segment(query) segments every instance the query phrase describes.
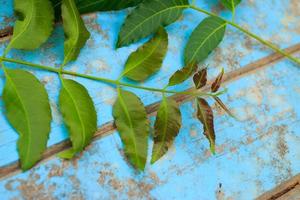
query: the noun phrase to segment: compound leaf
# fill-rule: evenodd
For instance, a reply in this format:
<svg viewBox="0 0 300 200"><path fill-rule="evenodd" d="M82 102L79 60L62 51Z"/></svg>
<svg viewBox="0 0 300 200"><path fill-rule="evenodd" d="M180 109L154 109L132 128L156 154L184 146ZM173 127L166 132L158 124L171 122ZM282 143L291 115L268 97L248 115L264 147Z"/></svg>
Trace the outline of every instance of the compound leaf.
<svg viewBox="0 0 300 200"><path fill-rule="evenodd" d="M60 110L62 114L64 122L68 130L70 135L70 139L72 143L72 148L60 153L59 157L67 159L70 159L78 153L82 151L92 140L93 136L97 129L97 116L95 108L93 102L86 89L80 84L73 80L67 79L62 79L62 87L60 92L59 101Z"/></svg>
<svg viewBox="0 0 300 200"><path fill-rule="evenodd" d="M206 59L211 52L217 47L222 40L224 36L226 28L227 23L223 20L219 18L215 17L207 17L198 25L192 33L187 44L185 48L184 56L185 64L195 63L199 63Z"/></svg>
<svg viewBox="0 0 300 200"><path fill-rule="evenodd" d="M150 126L147 118L147 114L144 106L141 101L134 93L122 90L118 88L118 97L113 107L113 115L117 129L124 145L125 154L128 158L130 162L136 169L140 170L144 170L146 162L147 157L148 139Z"/></svg>
<svg viewBox="0 0 300 200"><path fill-rule="evenodd" d="M127 45L128 45L156 32L160 26L166 26L174 22L181 16L183 9L187 7L188 3L188 0L150 0L152 1L147 0L138 5L138 7L133 10L131 14L129 14L124 23L120 31L118 40L117 47L121 47Z"/></svg>
<svg viewBox="0 0 300 200"><path fill-rule="evenodd" d="M197 69L198 67L198 65L194 64L189 64L187 65L181 69L176 71L171 77L168 84L169 86L173 86L181 83L188 79Z"/></svg>
<svg viewBox="0 0 300 200"><path fill-rule="evenodd" d="M242 0L221 0L222 5L228 9L232 11L236 8L234 7L237 7L238 4L241 3Z"/></svg>
<svg viewBox="0 0 300 200"><path fill-rule="evenodd" d="M154 138L154 145L153 147L151 163L154 163L162 157L168 150L171 145L172 145L175 138L178 134L181 126L181 114L177 104L174 100L170 99L168 99L164 97L160 105L157 115L154 127L155 127Z"/></svg>
<svg viewBox="0 0 300 200"><path fill-rule="evenodd" d="M205 99L201 98L198 98L197 101L197 116L200 122L203 124L204 134L207 138L209 141L210 145L210 149L213 154L215 154L215 138L214 121L213 112L211 108Z"/></svg>
<svg viewBox="0 0 300 200"><path fill-rule="evenodd" d="M205 86L207 82L207 68L205 68L199 71L195 74L194 73L193 79L196 89L199 89Z"/></svg>
<svg viewBox="0 0 300 200"><path fill-rule="evenodd" d="M64 44L64 60L63 65L64 65L71 61L76 59L79 54L81 49L85 44L87 40L90 36L90 34L86 28L73 0L62 0L62 10L63 26L66 38Z"/></svg>
<svg viewBox="0 0 300 200"><path fill-rule="evenodd" d="M143 81L156 72L161 68L163 61L167 52L168 44L168 36L166 31L161 27L153 38L148 42L143 45L130 55L125 65L124 71L122 75L128 78L132 79L136 81Z"/></svg>
<svg viewBox="0 0 300 200"><path fill-rule="evenodd" d="M28 170L37 162L41 159L43 153L47 146L47 142L50 130L51 116L51 112L47 93L42 83L30 73L22 70L4 69L6 78L6 83L4 87L3 96L6 117L10 123L19 134L18 147L22 171Z"/></svg>
<svg viewBox="0 0 300 200"><path fill-rule="evenodd" d="M48 39L53 29L54 13L53 8L49 0L33 0L29 1L19 0L14 0L14 6L15 12L17 16L17 19L14 26L13 35L11 40L8 46L5 51L5 54L8 53L11 48L28 50L32 50L37 48Z"/></svg>

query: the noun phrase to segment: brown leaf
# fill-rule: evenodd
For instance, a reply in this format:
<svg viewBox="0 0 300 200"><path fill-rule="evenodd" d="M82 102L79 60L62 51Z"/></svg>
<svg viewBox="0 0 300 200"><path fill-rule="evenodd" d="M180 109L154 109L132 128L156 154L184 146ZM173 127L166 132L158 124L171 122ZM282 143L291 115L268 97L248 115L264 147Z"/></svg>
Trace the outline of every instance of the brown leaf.
<svg viewBox="0 0 300 200"><path fill-rule="evenodd" d="M215 154L215 138L214 121L213 112L211 108L205 99L202 98L198 98L197 101L197 116L201 123L203 124L204 134L207 138L209 141L210 145L210 149L213 154Z"/></svg>
<svg viewBox="0 0 300 200"><path fill-rule="evenodd" d="M207 81L207 68L205 68L199 71L194 75L193 79L196 89L199 89L206 85Z"/></svg>
<svg viewBox="0 0 300 200"><path fill-rule="evenodd" d="M217 92L219 89L221 85L223 76L224 74L224 68L222 68L222 70L213 83L211 87L211 91L213 92Z"/></svg>
<svg viewBox="0 0 300 200"><path fill-rule="evenodd" d="M222 101L219 97L214 97L214 99L221 108L230 116L236 119L236 118L233 114Z"/></svg>

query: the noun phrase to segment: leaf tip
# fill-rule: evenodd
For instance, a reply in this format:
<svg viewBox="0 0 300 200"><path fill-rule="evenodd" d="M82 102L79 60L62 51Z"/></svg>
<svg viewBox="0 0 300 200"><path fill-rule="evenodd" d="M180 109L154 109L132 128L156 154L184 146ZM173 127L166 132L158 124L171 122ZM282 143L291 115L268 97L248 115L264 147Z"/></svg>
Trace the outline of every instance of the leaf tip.
<svg viewBox="0 0 300 200"><path fill-rule="evenodd" d="M73 149L70 149L66 150L57 154L58 157L62 159L67 159L68 160L72 159L75 155L75 151L74 153Z"/></svg>
<svg viewBox="0 0 300 200"><path fill-rule="evenodd" d="M155 155L152 155L152 157L150 163L152 165L158 161L159 159L159 157Z"/></svg>
<svg viewBox="0 0 300 200"><path fill-rule="evenodd" d="M117 40L115 48L118 49L124 46L124 45L120 37L118 37L118 40Z"/></svg>
<svg viewBox="0 0 300 200"><path fill-rule="evenodd" d="M210 146L210 152L214 155L216 155L215 145L213 144L211 145Z"/></svg>

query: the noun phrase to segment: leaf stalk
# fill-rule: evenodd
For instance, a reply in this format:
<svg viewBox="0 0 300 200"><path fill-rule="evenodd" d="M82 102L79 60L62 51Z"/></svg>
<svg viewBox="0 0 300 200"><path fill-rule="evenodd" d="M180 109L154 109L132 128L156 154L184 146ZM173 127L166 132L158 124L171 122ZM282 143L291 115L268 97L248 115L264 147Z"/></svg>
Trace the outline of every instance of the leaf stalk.
<svg viewBox="0 0 300 200"><path fill-rule="evenodd" d="M102 82L116 86L123 86L133 88L150 91L155 92L165 93L174 94L181 94L194 95L194 92L184 91L180 92L172 90L166 90L166 88L161 89L131 84L129 83L120 82L119 80L114 80L101 77L97 77L85 74L78 73L70 71L64 70L61 68L56 68L38 64L33 63L21 60L3 57L4 56L0 56L0 62L8 62L13 63L20 64L43 70L59 74L63 74L70 75L83 78ZM207 93L203 93L203 95L212 95L208 93Z"/></svg>

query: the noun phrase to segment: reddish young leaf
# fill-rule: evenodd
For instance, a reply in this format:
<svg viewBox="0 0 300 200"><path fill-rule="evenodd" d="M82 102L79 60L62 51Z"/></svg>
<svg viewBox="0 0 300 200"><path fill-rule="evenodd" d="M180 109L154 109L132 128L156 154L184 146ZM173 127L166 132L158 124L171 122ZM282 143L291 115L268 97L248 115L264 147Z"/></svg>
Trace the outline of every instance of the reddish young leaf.
<svg viewBox="0 0 300 200"><path fill-rule="evenodd" d="M214 97L214 99L221 108L230 116L234 118L236 118L233 114L222 101L219 97Z"/></svg>
<svg viewBox="0 0 300 200"><path fill-rule="evenodd" d="M198 98L197 101L197 116L201 123L203 124L204 134L207 138L209 141L210 145L210 149L213 154L215 154L215 138L214 121L213 112L211 108L205 99L202 98Z"/></svg>
<svg viewBox="0 0 300 200"><path fill-rule="evenodd" d="M219 89L221 85L223 76L224 74L224 68L222 68L222 70L213 83L211 87L211 91L213 92L217 92Z"/></svg>
<svg viewBox="0 0 300 200"><path fill-rule="evenodd" d="M193 77L193 79L196 89L199 89L205 86L207 82L207 68L205 68L201 70L196 73Z"/></svg>

